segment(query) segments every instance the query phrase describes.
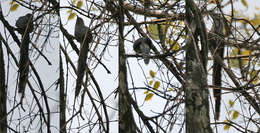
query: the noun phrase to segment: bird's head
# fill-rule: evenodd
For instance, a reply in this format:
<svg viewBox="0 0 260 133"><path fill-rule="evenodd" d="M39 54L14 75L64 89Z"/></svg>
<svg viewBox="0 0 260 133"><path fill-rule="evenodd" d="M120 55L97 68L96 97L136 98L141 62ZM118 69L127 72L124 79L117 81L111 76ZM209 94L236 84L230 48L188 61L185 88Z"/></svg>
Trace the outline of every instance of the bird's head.
<svg viewBox="0 0 260 133"><path fill-rule="evenodd" d="M76 26L79 25L84 25L84 22L82 18L78 16L77 17L76 22Z"/></svg>
<svg viewBox="0 0 260 133"><path fill-rule="evenodd" d="M19 17L17 21L16 22L15 26L16 26L19 33L23 34L25 31L28 24L28 32L30 33L32 32L34 28L32 27L34 27L33 22L33 15L30 13L29 13L24 16Z"/></svg>

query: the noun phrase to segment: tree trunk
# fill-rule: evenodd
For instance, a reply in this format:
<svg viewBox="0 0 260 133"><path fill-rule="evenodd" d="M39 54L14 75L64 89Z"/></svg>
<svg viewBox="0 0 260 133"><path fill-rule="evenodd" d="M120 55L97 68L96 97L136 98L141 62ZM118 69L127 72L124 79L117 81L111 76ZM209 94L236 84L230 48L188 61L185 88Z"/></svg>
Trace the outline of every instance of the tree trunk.
<svg viewBox="0 0 260 133"><path fill-rule="evenodd" d="M210 126L209 110L209 106L208 101L209 94L207 86L207 70L206 72L207 60L208 50L207 37L205 25L203 21L202 15L200 13L198 8L192 0L186 0L186 20L187 34L188 34L186 42L187 51L186 52L186 77L185 90L184 88L185 94L185 102L186 108L185 112L186 122L186 133L212 133L212 130ZM201 45L201 50L199 49L199 45ZM200 44L199 42L200 39Z"/></svg>
<svg viewBox="0 0 260 133"><path fill-rule="evenodd" d="M122 0L120 0L119 3L121 3L118 11L119 15L118 19L119 31L119 45L118 49L119 53L119 88L118 86L119 92L119 133L135 133L136 131L136 126L134 120L134 118L132 112L131 103L129 99L126 97L130 96L129 91L128 93L127 77L126 58L124 55L125 55L124 44L124 37L123 33L124 29L124 10L122 6Z"/></svg>

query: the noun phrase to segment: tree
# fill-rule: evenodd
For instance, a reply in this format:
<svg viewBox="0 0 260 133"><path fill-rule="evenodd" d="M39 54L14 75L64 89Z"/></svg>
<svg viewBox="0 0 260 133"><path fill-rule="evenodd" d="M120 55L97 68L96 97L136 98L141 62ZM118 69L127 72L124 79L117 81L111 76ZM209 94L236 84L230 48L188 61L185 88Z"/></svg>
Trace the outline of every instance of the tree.
<svg viewBox="0 0 260 133"><path fill-rule="evenodd" d="M163 1L143 0L139 1L79 0L58 1L54 0L29 2L25 0L7 2L1 2L2 5L8 5L8 11L1 11L0 19L4 28L0 35L0 108L0 132L31 132L35 130L43 132L104 132L108 133L113 132L127 133L144 132L184 132L201 133L222 132L227 129L236 132L258 132L260 108L259 87L259 14L249 17L238 11L233 1L195 1L191 0ZM11 15L24 8L33 15L32 21L35 29L29 34L24 33L29 40L24 43L21 30L9 21ZM133 48L134 43L141 38L149 38L152 42L144 54ZM18 75L25 62L22 53L26 53L26 59L29 63L27 80L21 80ZM13 83L21 82L26 84L24 97L17 95L18 91ZM241 0L235 4L241 4L241 8L250 8L246 0ZM44 62L57 64L43 71ZM148 64L143 62L143 58L150 60ZM16 75L16 79L10 79L11 75ZM22 49L22 43L29 48ZM55 47L54 54L48 54ZM53 72L46 76L45 71ZM49 78L52 74L56 78ZM60 40L53 41L54 37ZM25 12L20 16L26 16Z"/></svg>

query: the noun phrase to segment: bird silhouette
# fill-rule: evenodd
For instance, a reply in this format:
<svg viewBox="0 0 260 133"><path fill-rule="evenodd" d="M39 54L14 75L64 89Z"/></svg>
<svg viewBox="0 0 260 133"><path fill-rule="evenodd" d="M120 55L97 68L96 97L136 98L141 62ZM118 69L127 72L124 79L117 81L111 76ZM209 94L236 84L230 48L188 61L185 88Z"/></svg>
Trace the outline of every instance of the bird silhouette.
<svg viewBox="0 0 260 133"><path fill-rule="evenodd" d="M32 32L34 28L32 19L32 17L33 19L32 14L29 13L24 16L19 17L17 21L16 22L15 26L17 27L17 31L21 34L23 34L26 30L27 26L28 28L27 32L31 33Z"/></svg>
<svg viewBox="0 0 260 133"><path fill-rule="evenodd" d="M22 36L20 47L20 52L19 69L19 74L18 93L22 94L21 100L24 96L24 93L27 81L28 81L29 65L29 56L28 52L29 48L30 38L29 34L33 31L34 27L32 19L33 18L32 14L29 13L24 16L19 17L15 24L17 28L18 34L19 32Z"/></svg>
<svg viewBox="0 0 260 133"><path fill-rule="evenodd" d="M224 22L222 17L220 14L212 13L211 16L213 20L213 25L209 35L209 40L210 44L213 49L214 56L220 56L223 60L224 52L224 43L221 39L220 37L224 37ZM215 105L216 119L219 119L221 103L221 89L219 89L221 87L222 83L222 75L221 70L222 72L222 66L220 63L219 64L215 58L213 61L213 85L214 83L213 93L215 100ZM216 89L217 87L218 89Z"/></svg>
<svg viewBox="0 0 260 133"><path fill-rule="evenodd" d="M81 45L80 49L78 62L77 75L76 83L75 94L76 98L78 96L81 89L81 87L83 79L86 66L86 62L87 56L89 49L89 44L92 40L93 39L91 31L87 26L85 26L83 19L78 16L77 17L77 18L75 26L75 30L74 32L75 38Z"/></svg>
<svg viewBox="0 0 260 133"><path fill-rule="evenodd" d="M134 42L133 47L133 48L136 53L143 54L144 62L146 65L149 64L150 59L149 59L148 55L149 57L150 49L151 44L152 46L152 41L147 37L142 37L140 38Z"/></svg>

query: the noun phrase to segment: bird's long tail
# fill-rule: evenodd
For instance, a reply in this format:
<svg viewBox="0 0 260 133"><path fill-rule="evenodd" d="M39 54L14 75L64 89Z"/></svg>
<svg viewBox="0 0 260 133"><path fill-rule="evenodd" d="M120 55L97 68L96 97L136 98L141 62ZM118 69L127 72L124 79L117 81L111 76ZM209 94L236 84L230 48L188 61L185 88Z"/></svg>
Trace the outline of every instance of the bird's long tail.
<svg viewBox="0 0 260 133"><path fill-rule="evenodd" d="M150 60L149 57L145 56L144 57L144 62L147 66L148 65Z"/></svg>
<svg viewBox="0 0 260 133"><path fill-rule="evenodd" d="M221 86L221 81L222 73L221 75L222 67L220 63L219 63L215 60L214 59L213 68L213 81L215 88L214 87L213 92L215 100L215 105L216 115L216 119L219 119L220 112L221 102L221 89L219 89ZM224 49L223 47L219 47L216 52L216 54L218 54L222 59L223 57Z"/></svg>

